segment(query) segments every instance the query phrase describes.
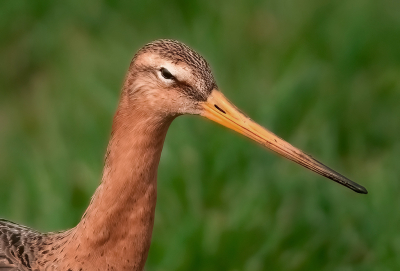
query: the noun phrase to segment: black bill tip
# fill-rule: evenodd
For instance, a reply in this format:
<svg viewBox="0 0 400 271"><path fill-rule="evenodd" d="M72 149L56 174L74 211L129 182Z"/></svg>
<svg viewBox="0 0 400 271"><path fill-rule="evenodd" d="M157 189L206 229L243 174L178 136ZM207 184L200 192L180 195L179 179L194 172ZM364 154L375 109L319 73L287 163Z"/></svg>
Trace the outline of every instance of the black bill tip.
<svg viewBox="0 0 400 271"><path fill-rule="evenodd" d="M354 191L361 194L368 194L368 192L366 188L358 184L357 184L351 188Z"/></svg>

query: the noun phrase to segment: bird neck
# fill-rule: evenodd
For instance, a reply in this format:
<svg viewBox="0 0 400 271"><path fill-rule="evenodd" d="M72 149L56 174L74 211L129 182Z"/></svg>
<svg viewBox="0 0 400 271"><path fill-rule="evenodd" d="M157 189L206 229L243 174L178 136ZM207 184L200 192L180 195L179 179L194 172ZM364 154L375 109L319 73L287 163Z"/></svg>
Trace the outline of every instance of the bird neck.
<svg viewBox="0 0 400 271"><path fill-rule="evenodd" d="M93 264L98 265L100 271L108 266L108 270L142 270L145 263L150 245L153 226L157 192L157 170L163 145L168 128L174 118L168 119L153 115L145 107L137 106L128 106L128 100L123 98L114 119L112 136L108 146L102 180L92 199L90 204L78 226L72 230L69 242L63 253L68 253L68 259L75 255L77 264L91 263L90 270L98 270L93 268Z"/></svg>

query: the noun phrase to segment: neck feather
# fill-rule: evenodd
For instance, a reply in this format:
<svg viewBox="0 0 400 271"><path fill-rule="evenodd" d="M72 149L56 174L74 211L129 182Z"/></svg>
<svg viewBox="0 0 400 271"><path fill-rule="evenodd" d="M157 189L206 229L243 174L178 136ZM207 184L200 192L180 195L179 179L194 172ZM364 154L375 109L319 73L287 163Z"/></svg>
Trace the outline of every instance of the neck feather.
<svg viewBox="0 0 400 271"><path fill-rule="evenodd" d="M150 245L153 226L157 191L157 170L163 145L168 128L173 119L158 116L140 105L134 106L128 106L127 99L122 99L118 110L114 118L112 136L108 146L102 181L95 193L79 225L69 232L69 239L59 258L59 266L62 266L62 258L69 259L76 259L73 264L69 263L65 268L84 267L90 263L88 270L125 270L142 270L145 263Z"/></svg>

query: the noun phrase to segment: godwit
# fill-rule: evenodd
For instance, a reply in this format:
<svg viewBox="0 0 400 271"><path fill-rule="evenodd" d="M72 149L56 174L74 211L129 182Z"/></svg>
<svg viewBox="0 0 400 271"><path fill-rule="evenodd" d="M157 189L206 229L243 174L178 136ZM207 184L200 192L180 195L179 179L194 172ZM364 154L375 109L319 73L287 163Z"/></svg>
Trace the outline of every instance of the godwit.
<svg viewBox="0 0 400 271"><path fill-rule="evenodd" d="M201 115L238 132L285 157L315 172L357 192L366 194L367 190L319 162L260 126L247 117L225 98L218 88L208 64L199 54L180 42L171 40L158 40L146 45L137 52L131 63L124 83L118 108L113 121L111 137L106 154L102 180L79 224L72 229L57 233L43 233L0 219L0 270L143 270L150 245L156 203L157 169L166 133L171 123L177 116L185 114Z"/></svg>

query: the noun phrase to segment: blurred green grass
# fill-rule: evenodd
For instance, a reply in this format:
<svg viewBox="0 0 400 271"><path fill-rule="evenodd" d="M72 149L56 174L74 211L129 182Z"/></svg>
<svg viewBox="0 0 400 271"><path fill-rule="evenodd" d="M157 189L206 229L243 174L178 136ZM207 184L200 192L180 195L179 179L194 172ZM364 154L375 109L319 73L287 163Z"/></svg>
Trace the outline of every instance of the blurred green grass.
<svg viewBox="0 0 400 271"><path fill-rule="evenodd" d="M225 129L193 116L180 117L173 124L168 134L159 169L159 189L154 234L146 270L399 270L400 264L400 196L400 120L400 3L396 1L349 0L259 1L86 1L14 0L0 2L0 216L47 232L73 227L79 220L100 180L103 158L120 89L126 70L135 51L149 41L160 38L174 38L186 43L204 55L211 64L219 86L231 100L257 121L285 139L368 188L370 193L365 196L356 194L262 149Z"/></svg>

